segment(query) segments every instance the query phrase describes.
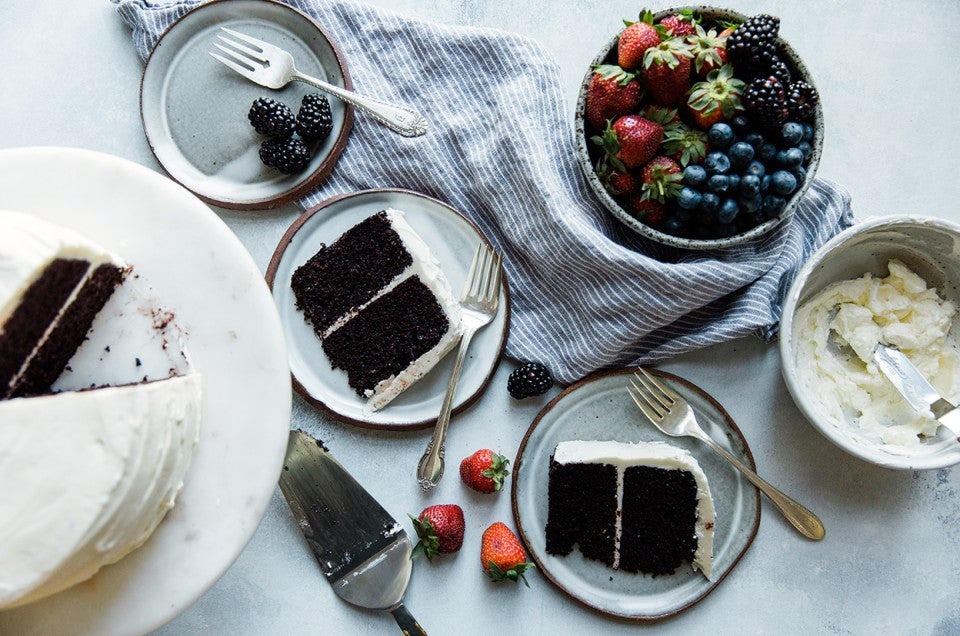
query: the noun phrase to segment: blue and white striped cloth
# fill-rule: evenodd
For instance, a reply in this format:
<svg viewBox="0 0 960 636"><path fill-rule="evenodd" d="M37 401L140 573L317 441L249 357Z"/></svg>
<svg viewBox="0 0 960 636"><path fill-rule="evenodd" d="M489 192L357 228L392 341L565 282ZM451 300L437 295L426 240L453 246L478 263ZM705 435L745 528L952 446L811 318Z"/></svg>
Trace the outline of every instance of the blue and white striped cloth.
<svg viewBox="0 0 960 636"><path fill-rule="evenodd" d="M430 132L421 138L404 139L360 115L347 147L330 179L301 202L307 207L335 194L375 187L399 187L419 191L449 203L474 220L495 245L504 250L514 312L506 353L515 359L543 361L561 383L570 383L600 368L657 361L699 347L750 334L771 338L776 332L783 298L796 270L819 245L853 222L848 193L836 185L817 178L792 221L755 243L715 252L686 252L653 244L620 225L595 199L577 164L573 134L555 62L541 46L526 37L498 31L430 23L347 0L294 0L289 3L318 20L339 44L358 92L412 104L430 121ZM145 59L161 34L199 1L114 0L123 19L132 27L136 51Z"/></svg>

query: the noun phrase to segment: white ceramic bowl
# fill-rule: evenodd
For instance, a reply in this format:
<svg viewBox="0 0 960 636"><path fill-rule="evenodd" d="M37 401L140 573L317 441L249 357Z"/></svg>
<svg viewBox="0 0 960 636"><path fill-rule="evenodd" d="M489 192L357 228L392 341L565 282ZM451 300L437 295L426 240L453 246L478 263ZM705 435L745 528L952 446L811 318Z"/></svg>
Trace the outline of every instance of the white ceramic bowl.
<svg viewBox="0 0 960 636"><path fill-rule="evenodd" d="M838 422L823 411L809 389L805 388L798 371L799 362L811 352L803 349L794 320L797 308L830 283L858 278L869 272L877 276L886 276L888 262L896 257L919 275L943 297L960 306L960 225L932 217L910 216L887 216L863 221L839 234L814 253L797 275L785 299L780 327L779 343L783 376L795 402L813 426L843 450L866 461L885 467L911 470L940 468L960 462L960 444L944 435L924 441L918 448L907 453L893 453L858 431L851 421ZM955 340L960 333L960 317L956 317L949 333Z"/></svg>

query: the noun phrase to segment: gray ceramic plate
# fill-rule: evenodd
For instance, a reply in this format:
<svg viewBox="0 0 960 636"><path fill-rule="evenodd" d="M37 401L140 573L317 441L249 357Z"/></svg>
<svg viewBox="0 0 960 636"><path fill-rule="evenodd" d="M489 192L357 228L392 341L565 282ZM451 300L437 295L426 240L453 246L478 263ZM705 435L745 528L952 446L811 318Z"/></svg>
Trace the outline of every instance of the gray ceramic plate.
<svg viewBox="0 0 960 636"><path fill-rule="evenodd" d="M268 41L291 52L299 70L336 85L353 88L338 48L317 23L296 9L268 0L220 0L202 5L182 17L161 38L147 62L141 84L141 117L149 145L167 174L207 202L234 209L261 209L282 206L304 195L330 174L345 146L353 121L353 109L330 97L334 126L331 135L315 149L310 165L301 173L287 176L260 163L258 152L263 138L254 131L246 116L253 101L263 95L282 101L297 112L302 96L315 90L297 81L275 91L252 83L209 56L222 26Z"/></svg>
<svg viewBox="0 0 960 636"><path fill-rule="evenodd" d="M451 352L420 380L381 410L368 415L361 412L365 402L348 385L345 372L332 369L319 340L296 306L290 283L294 271L316 253L323 244L329 244L350 228L372 214L390 207L405 212L407 221L429 245L458 298L478 243L488 241L474 224L452 207L421 194L402 190L366 190L326 200L299 217L283 236L269 264L266 276L279 310L288 345L290 365L296 390L309 401L341 421L368 428L391 429L414 429L432 426L436 421L452 370L455 352ZM467 352L453 405L453 413L460 412L480 396L496 369L506 342L510 314L509 291L504 276L498 312L493 321L476 334Z"/></svg>
<svg viewBox="0 0 960 636"><path fill-rule="evenodd" d="M645 420L624 389L634 369L601 372L572 385L543 408L526 433L516 456L512 495L515 522L541 573L568 595L601 613L642 622L667 618L700 601L728 575L751 544L760 524L760 493L733 468L706 446L688 438L667 438ZM712 581L685 564L671 575L654 577L614 570L597 561L585 559L576 548L571 554L560 558L545 552L549 460L558 442L573 440L666 441L691 452L706 473L716 508L716 521ZM665 372L650 370L690 402L706 432L747 465L755 467L749 447L735 423L718 403L696 386Z"/></svg>

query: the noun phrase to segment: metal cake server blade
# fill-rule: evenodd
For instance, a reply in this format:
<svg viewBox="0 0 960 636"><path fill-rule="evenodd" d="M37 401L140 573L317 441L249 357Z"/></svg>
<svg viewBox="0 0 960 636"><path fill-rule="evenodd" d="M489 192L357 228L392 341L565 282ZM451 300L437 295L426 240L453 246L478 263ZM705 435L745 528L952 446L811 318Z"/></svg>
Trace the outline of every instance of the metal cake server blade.
<svg viewBox="0 0 960 636"><path fill-rule="evenodd" d="M384 609L391 613L405 634L426 636L424 631L401 602L412 571L412 545L403 528L329 453L322 443L302 431L290 431L286 458L279 485L294 515L324 574L338 596L351 604L370 609Z"/></svg>
<svg viewBox="0 0 960 636"><path fill-rule="evenodd" d="M933 386L928 382L907 356L897 349L880 343L874 351L873 359L879 368L915 410L923 412L929 409L940 423L946 428L960 441L960 412L955 405L942 398Z"/></svg>

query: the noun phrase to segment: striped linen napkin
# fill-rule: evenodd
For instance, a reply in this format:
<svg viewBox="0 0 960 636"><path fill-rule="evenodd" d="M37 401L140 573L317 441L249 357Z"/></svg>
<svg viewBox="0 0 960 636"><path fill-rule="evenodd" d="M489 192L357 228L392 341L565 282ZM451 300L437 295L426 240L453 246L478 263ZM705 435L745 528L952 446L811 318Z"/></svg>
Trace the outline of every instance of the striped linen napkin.
<svg viewBox="0 0 960 636"><path fill-rule="evenodd" d="M359 115L350 141L330 179L300 202L306 208L336 194L374 187L403 187L438 198L467 214L505 255L505 265L512 292L513 314L506 354L515 359L544 362L559 382L570 383L600 368L655 362L698 347L751 334L771 339L776 333L782 300L797 268L825 241L854 222L847 191L824 179L816 179L792 221L753 243L717 251L695 252L668 248L642 238L620 224L597 202L577 163L574 138L556 64L540 45L525 37L494 30L435 24L346 0L294 0L288 3L318 20L339 44L358 92L413 105L429 119L429 134L408 140ZM137 52L145 60L160 35L199 1L114 0L123 19L131 26Z"/></svg>

